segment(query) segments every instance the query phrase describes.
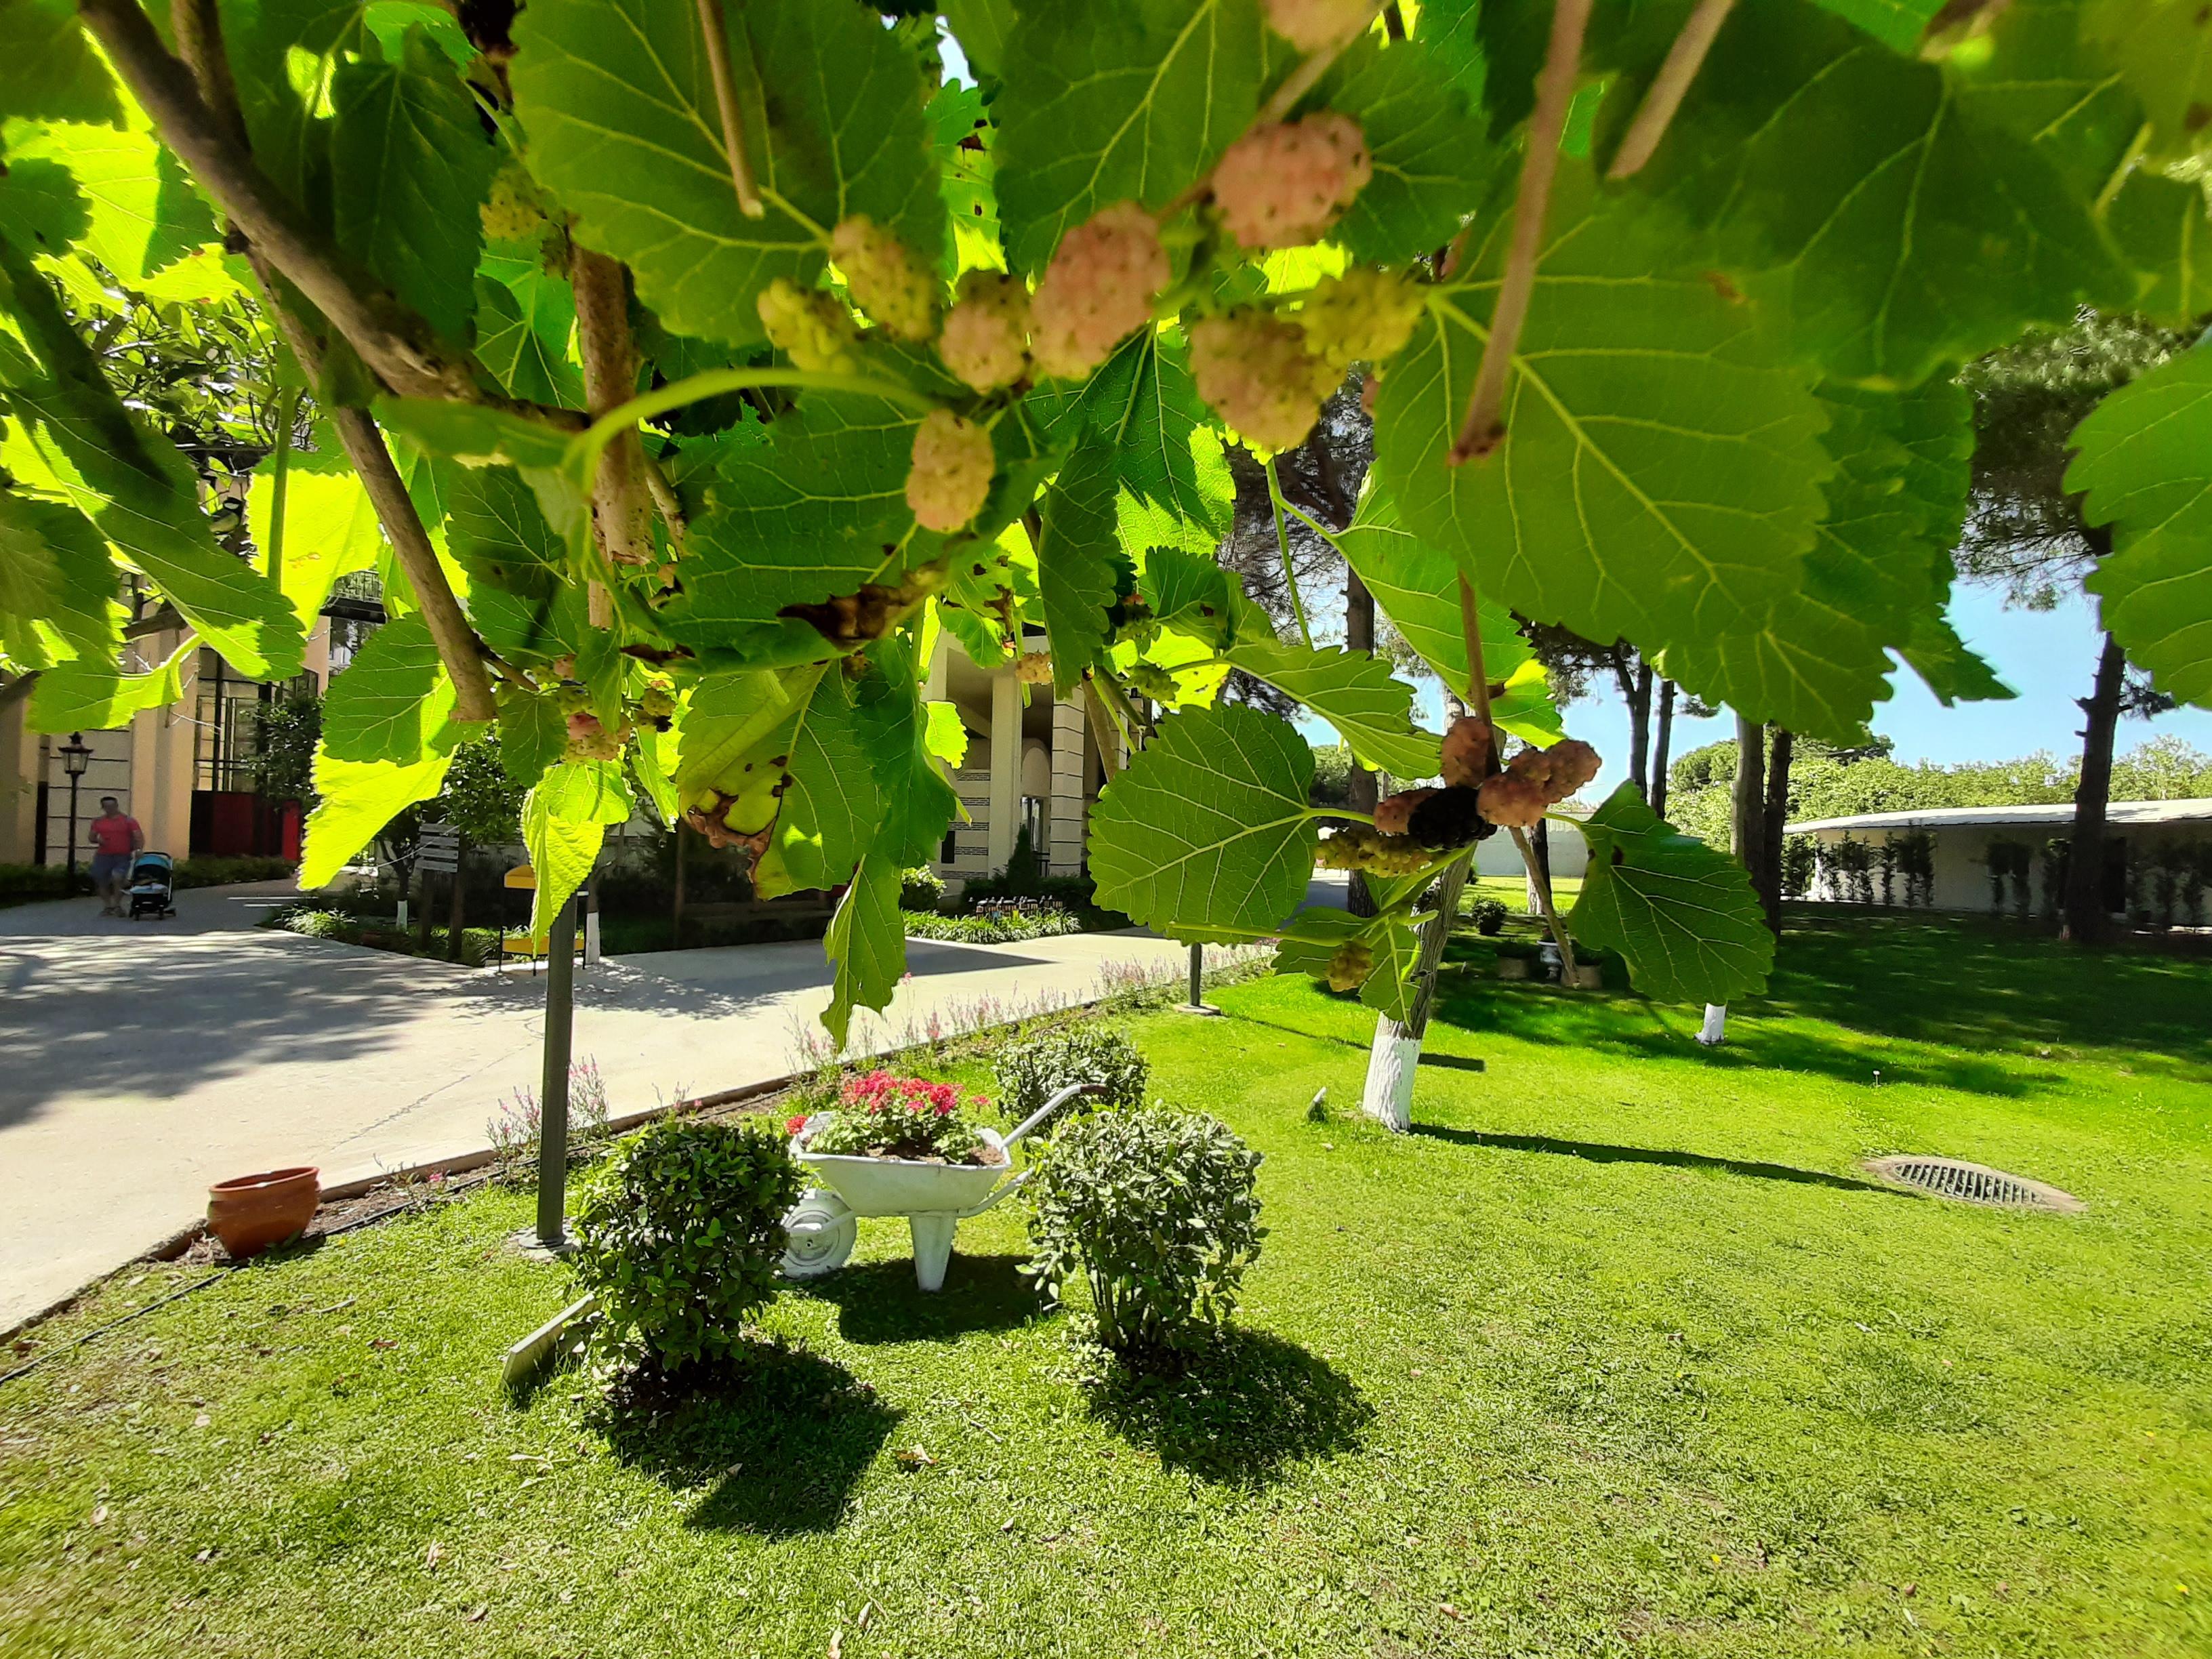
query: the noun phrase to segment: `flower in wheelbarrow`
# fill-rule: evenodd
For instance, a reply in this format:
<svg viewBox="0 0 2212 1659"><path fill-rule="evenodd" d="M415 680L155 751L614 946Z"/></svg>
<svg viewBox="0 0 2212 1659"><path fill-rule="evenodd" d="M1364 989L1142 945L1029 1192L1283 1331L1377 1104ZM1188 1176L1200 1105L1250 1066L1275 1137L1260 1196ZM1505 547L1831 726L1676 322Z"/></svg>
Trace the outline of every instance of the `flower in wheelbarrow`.
<svg viewBox="0 0 2212 1659"><path fill-rule="evenodd" d="M787 1133L795 1135L805 1127L808 1117L804 1114L792 1115L787 1120L785 1127Z"/></svg>

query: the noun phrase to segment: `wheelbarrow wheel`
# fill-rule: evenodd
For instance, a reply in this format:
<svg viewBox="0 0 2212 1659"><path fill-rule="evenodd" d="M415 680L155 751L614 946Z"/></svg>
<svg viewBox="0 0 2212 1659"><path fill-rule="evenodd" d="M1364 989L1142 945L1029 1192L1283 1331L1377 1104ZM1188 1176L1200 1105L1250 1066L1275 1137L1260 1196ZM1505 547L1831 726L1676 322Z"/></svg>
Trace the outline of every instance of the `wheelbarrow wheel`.
<svg viewBox="0 0 2212 1659"><path fill-rule="evenodd" d="M856 1240L857 1221L850 1208L834 1194L815 1188L808 1192L783 1218L788 1244L780 1267L785 1277L799 1280L825 1275L842 1267L851 1255Z"/></svg>

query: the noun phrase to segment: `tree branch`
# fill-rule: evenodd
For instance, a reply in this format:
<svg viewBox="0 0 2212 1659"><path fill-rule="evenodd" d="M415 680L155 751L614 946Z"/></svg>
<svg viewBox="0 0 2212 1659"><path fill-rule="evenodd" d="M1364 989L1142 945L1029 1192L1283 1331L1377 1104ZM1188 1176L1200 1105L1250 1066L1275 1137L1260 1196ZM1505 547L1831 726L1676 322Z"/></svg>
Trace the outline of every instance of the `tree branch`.
<svg viewBox="0 0 2212 1659"><path fill-rule="evenodd" d="M1607 179L1616 181L1633 176L1651 159L1735 0L1698 0L1648 89L1607 171Z"/></svg>
<svg viewBox="0 0 2212 1659"><path fill-rule="evenodd" d="M739 210L745 217L757 220L764 216L765 208L756 183L746 146L742 109L729 51L727 24L721 0L697 0L697 10L704 34L709 70L720 114L732 183Z"/></svg>
<svg viewBox="0 0 2212 1659"><path fill-rule="evenodd" d="M640 360L628 319L629 276L623 264L572 240L570 265L588 410L594 418L623 404L635 391ZM641 442L634 424L617 433L600 453L592 480L592 515L594 535L611 565L617 568L652 564L653 554Z"/></svg>
<svg viewBox="0 0 2212 1659"><path fill-rule="evenodd" d="M1286 519L1286 506L1277 473L1275 460L1272 457L1264 466L1288 599L1299 629L1301 641L1309 650L1312 647L1312 636L1293 568Z"/></svg>
<svg viewBox="0 0 2212 1659"><path fill-rule="evenodd" d="M1561 952L1563 980L1571 982L1577 973L1571 937L1558 915L1547 873L1540 864L1525 830L1516 825L1510 830L1522 856L1532 886L1537 891L1540 905L1553 939Z"/></svg>
<svg viewBox="0 0 2212 1659"><path fill-rule="evenodd" d="M1479 599L1470 580L1462 571L1457 580L1463 639L1469 662L1469 702L1474 714L1486 723L1491 720L1491 696L1480 628ZM1496 744L1494 736L1491 743L1494 754Z"/></svg>
<svg viewBox="0 0 2212 1659"><path fill-rule="evenodd" d="M328 411L400 565L414 588L427 628L456 688L455 717L465 722L493 720L497 713L480 642L454 596L418 514L373 417L359 409L333 407ZM187 78L182 92L191 99L212 132L244 131L214 0L182 0L176 11L190 19L179 28L179 43L192 57L190 70L161 51L161 61ZM289 302L266 248L249 234L248 257L277 328L310 382L321 383L325 343ZM219 114L199 98L203 85L218 102ZM239 146L242 166L258 177L250 154ZM120 5L148 27L134 0ZM111 0L80 0L86 12Z"/></svg>
<svg viewBox="0 0 2212 1659"><path fill-rule="evenodd" d="M258 167L238 135L243 126L234 111L227 118L212 110L192 70L169 52L137 0L77 0L78 11L168 145L244 235L338 331L386 385L401 395L484 400L465 362L447 355L419 318L413 317L392 295L358 287L331 249ZM181 44L207 47L208 16L203 12ZM228 70L215 70L210 57L209 95L221 96L228 82ZM184 12L206 0L190 0Z"/></svg>
<svg viewBox="0 0 2212 1659"><path fill-rule="evenodd" d="M1504 435L1500 417L1505 381L1530 302L1562 135L1573 90L1592 0L1556 0L1547 54L1539 76L1516 204L1508 258L1467 414L1447 460L1453 466L1491 452Z"/></svg>

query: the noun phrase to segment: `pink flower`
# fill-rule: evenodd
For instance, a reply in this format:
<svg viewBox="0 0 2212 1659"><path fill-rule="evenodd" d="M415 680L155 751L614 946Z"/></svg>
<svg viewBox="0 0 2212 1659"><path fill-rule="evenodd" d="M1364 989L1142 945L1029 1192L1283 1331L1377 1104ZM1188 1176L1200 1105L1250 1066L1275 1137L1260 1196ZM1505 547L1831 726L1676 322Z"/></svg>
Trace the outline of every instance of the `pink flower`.
<svg viewBox="0 0 2212 1659"><path fill-rule="evenodd" d="M935 1114L940 1117L949 1115L956 1109L951 1103L940 1101L935 1107Z"/></svg>
<svg viewBox="0 0 2212 1659"><path fill-rule="evenodd" d="M807 1120L805 1115L794 1115L787 1120L786 1126L787 1133L794 1135L803 1128Z"/></svg>

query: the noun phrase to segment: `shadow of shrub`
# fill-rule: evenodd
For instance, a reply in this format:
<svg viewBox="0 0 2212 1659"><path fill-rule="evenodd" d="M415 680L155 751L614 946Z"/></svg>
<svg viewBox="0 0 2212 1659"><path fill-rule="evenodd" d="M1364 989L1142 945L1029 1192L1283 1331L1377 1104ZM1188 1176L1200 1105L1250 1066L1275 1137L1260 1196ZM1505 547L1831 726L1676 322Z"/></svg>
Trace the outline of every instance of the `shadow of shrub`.
<svg viewBox="0 0 2212 1659"><path fill-rule="evenodd" d="M1129 1442L1152 1450L1164 1464L1218 1484L1264 1486L1291 1464L1356 1449L1374 1413L1347 1377L1306 1349L1270 1334L1231 1326L1213 1346L1194 1354L1176 1375L1139 1373L1109 1358L1100 1376L1085 1383L1091 1413Z"/></svg>
<svg viewBox="0 0 2212 1659"><path fill-rule="evenodd" d="M915 1340L951 1340L969 1332L1002 1330L1024 1325L1041 1315L1044 1307L1033 1282L1018 1271L1024 1258L1008 1255L967 1257L955 1250L942 1291L933 1294L917 1289L912 1261L902 1258L848 1268L799 1286L799 1291L837 1306L841 1335L861 1346Z"/></svg>
<svg viewBox="0 0 2212 1659"><path fill-rule="evenodd" d="M841 1522L854 1486L894 1429L900 1416L843 1369L794 1346L763 1344L738 1362L718 1367L690 1366L674 1373L635 1373L618 1382L599 1411L599 1425L617 1458L679 1492L709 1487L685 1520L691 1528L777 1537L831 1530Z"/></svg>

